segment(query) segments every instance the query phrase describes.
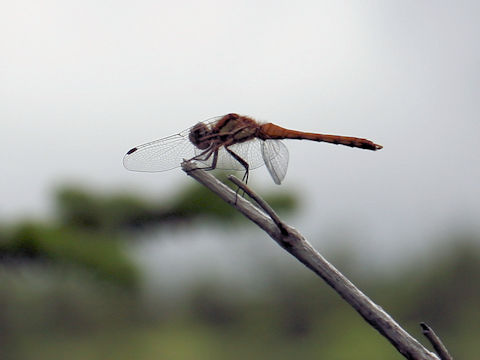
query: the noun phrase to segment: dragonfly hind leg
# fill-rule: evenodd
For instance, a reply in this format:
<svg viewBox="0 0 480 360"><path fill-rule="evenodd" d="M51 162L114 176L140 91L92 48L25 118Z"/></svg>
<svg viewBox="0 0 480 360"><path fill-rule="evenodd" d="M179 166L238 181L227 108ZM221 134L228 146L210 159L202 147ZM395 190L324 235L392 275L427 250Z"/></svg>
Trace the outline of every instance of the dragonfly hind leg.
<svg viewBox="0 0 480 360"><path fill-rule="evenodd" d="M249 164L242 158L231 150L229 148L225 147L225 148L230 155L242 165L245 169L245 174L243 175L242 180L246 184L248 183L249 171Z"/></svg>

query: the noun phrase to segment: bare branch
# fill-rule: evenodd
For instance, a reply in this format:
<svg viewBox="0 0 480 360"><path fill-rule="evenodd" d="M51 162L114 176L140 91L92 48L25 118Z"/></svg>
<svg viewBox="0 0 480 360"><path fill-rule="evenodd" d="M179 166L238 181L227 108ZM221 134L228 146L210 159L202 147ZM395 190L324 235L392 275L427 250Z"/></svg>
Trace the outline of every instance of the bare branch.
<svg viewBox="0 0 480 360"><path fill-rule="evenodd" d="M193 163L184 160L182 166L183 170L215 193L225 201L233 206L249 219L255 223L266 232L282 247L323 279L369 323L387 339L406 359L440 360L435 354L424 347L394 321L390 315L377 305L364 294L351 282L313 248L297 230L283 223L274 215L275 221L267 214L272 214L270 207L261 205L264 212L245 199L237 196L231 189L211 175L200 169L196 169ZM252 199L261 199L258 195L245 186L240 186ZM265 204L264 200L256 201L260 204Z"/></svg>
<svg viewBox="0 0 480 360"><path fill-rule="evenodd" d="M432 345L439 356L441 360L453 360L453 359L444 345L440 339L436 334L431 327L429 327L426 323L422 322L420 325L422 329L422 333L425 335Z"/></svg>
<svg viewBox="0 0 480 360"><path fill-rule="evenodd" d="M283 235L287 235L287 231L284 224L275 212L270 206L267 202L260 197L254 192L244 183L233 175L231 175L227 178L235 184L240 188L254 200L257 202L257 203L274 222L281 231Z"/></svg>

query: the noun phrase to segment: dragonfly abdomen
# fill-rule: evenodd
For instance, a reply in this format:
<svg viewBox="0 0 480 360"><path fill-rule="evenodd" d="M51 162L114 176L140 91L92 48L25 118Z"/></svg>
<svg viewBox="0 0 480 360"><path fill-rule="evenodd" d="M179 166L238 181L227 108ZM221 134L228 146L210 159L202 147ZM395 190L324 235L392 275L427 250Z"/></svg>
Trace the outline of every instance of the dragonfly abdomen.
<svg viewBox="0 0 480 360"><path fill-rule="evenodd" d="M288 139L309 140L319 142L324 142L371 150L378 150L382 148L382 146L374 143L371 141L366 139L353 137L312 133L286 129L271 123L261 125L259 137L264 140L271 139Z"/></svg>

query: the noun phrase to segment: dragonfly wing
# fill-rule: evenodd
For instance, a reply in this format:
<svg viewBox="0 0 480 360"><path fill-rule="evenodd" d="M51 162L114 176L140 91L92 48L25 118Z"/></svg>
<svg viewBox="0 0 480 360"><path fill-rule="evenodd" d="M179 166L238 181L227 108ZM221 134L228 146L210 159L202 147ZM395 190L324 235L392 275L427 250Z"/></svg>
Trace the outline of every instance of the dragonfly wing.
<svg viewBox="0 0 480 360"><path fill-rule="evenodd" d="M180 166L183 159L189 159L195 156L195 148L188 138L188 130L181 133L148 143L135 147L128 151L123 160L123 164L128 170L146 172L157 172L169 170Z"/></svg>
<svg viewBox="0 0 480 360"><path fill-rule="evenodd" d="M249 164L249 169L254 169L264 165L264 162L261 153L262 153L261 144L263 141L256 139L252 139L242 143L233 144L227 148ZM238 162L223 146L219 148L216 168L226 170L234 170L245 171L245 169L240 162ZM213 159L213 155L207 162L202 162L210 166Z"/></svg>
<svg viewBox="0 0 480 360"><path fill-rule="evenodd" d="M266 140L262 142L262 156L266 166L276 185L280 185L286 175L289 159L289 153L287 148L284 143L278 140Z"/></svg>
<svg viewBox="0 0 480 360"><path fill-rule="evenodd" d="M124 167L129 170L147 172L158 172L170 170L174 168L179 167L184 159L188 160L204 151L198 149L190 142L189 137L192 127L177 134L158 140L154 141L135 147L128 151L123 160ZM217 121L223 116L217 116L201 122L210 128L214 126Z"/></svg>

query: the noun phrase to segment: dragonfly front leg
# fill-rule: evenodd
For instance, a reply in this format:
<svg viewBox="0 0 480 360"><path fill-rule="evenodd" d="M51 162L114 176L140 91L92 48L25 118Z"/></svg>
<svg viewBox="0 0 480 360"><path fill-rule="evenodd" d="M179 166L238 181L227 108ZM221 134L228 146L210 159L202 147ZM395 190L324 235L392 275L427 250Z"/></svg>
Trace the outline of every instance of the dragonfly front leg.
<svg viewBox="0 0 480 360"><path fill-rule="evenodd" d="M190 160L205 162L209 160L209 159L213 154L213 158L210 166L202 167L197 167L200 169L208 171L213 170L216 168L218 159L218 146L215 146L204 151L198 155L197 155L191 159Z"/></svg>

